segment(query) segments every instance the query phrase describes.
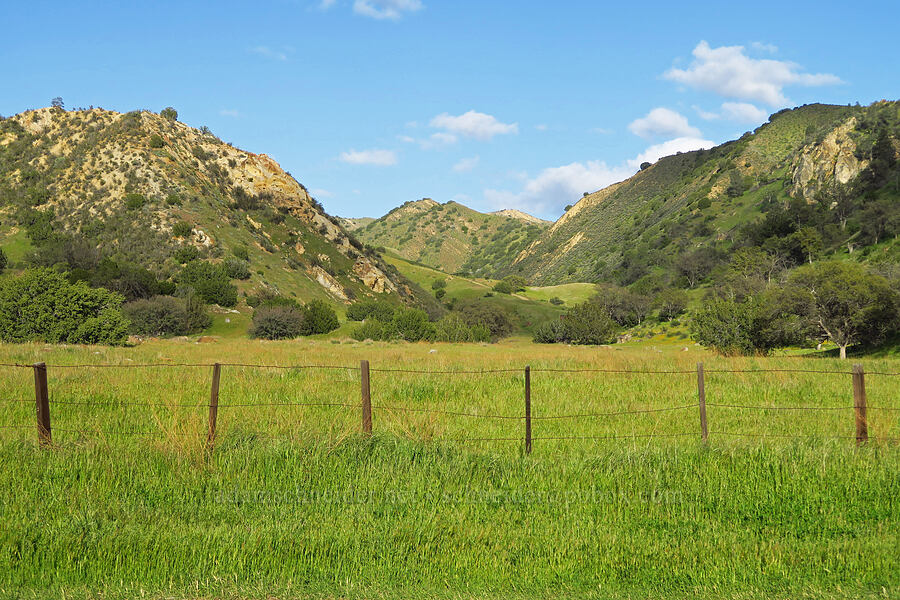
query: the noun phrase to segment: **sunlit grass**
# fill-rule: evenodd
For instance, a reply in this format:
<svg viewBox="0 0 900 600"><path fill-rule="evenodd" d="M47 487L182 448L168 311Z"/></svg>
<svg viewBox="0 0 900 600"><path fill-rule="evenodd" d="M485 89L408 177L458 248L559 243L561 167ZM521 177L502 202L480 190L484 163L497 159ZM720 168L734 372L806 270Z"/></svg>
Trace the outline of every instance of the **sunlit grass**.
<svg viewBox="0 0 900 600"><path fill-rule="evenodd" d="M0 430L0 592L44 595L132 597L145 590L153 597L250 597L310 595L314 597L486 597L494 595L596 597L884 597L897 593L900 582L900 448L900 412L875 408L900 408L898 377L869 375L867 379L871 443L856 449L851 376L808 373L722 373L716 371L773 369L850 370L850 363L831 359L767 358L723 359L694 348L540 346L516 341L495 345L233 341L208 345L165 340L122 349L32 345L0 346L0 363L48 362L54 448L41 451L36 442L32 370L1 368L0 425L24 427ZM312 364L350 367L317 370L223 366L215 449L205 447L211 367L63 368L75 364L217 363ZM359 360L371 361L374 438L360 436ZM695 367L705 362L710 446L700 444ZM524 365L532 366L533 454L523 454ZM563 419L546 417L680 407L673 411ZM545 369L588 369L685 372L672 374L550 372ZM715 404L775 407L796 406L836 410L767 411L720 407ZM868 372L900 370L895 359L861 361ZM386 369L443 370L452 374L401 373ZM498 374L461 372L511 368Z"/></svg>

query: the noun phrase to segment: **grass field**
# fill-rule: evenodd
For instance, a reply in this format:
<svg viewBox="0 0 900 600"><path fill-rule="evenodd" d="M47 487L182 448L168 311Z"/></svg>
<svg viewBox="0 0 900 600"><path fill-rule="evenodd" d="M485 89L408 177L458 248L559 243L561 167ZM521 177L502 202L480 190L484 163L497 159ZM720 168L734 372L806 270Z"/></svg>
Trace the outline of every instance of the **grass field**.
<svg viewBox="0 0 900 600"><path fill-rule="evenodd" d="M896 596L900 591L900 451L899 378L871 373L900 371L897 359L864 360L872 442L856 449L850 375L751 371L774 369L849 370L849 363L827 358L718 358L694 346L619 345L612 347L538 346L517 339L494 345L352 343L324 340L268 343L242 340L206 344L169 340L127 348L0 345L0 363L48 362L54 447L43 451L36 445L32 372L28 368L0 367L0 597L314 597L831 598ZM349 369L294 370L224 366L222 374L216 448L211 454L205 448L210 371L209 367L90 368L63 365L200 363L311 364L357 367L361 358L371 361L374 437L360 436L359 372ZM521 418L484 419L522 415L524 364L532 365L534 452L523 454ZM694 367L705 363L710 439L707 449L700 444ZM687 371L666 375L551 372L551 368ZM821 408L829 410L730 409L713 404ZM555 417L674 407L671 411L608 416ZM432 375L383 371L399 368L457 372ZM479 374L460 371L507 368L512 372ZM336 403L350 406L298 406L285 403Z"/></svg>

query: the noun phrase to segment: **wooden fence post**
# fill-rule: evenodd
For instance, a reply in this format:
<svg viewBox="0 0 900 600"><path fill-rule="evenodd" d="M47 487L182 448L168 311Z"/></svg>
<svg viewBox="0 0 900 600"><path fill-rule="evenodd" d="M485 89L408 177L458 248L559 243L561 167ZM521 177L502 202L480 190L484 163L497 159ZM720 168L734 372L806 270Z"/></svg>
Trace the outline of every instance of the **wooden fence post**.
<svg viewBox="0 0 900 600"><path fill-rule="evenodd" d="M369 364L368 360L361 360L360 366L361 380L362 421L362 432L369 437L372 433L372 416L370 387Z"/></svg>
<svg viewBox="0 0 900 600"><path fill-rule="evenodd" d="M207 444L210 450L213 447L215 438L216 431L217 413L219 397L219 390L221 367L220 362L213 365L210 399L209 405L208 428L208 435Z"/></svg>
<svg viewBox="0 0 900 600"><path fill-rule="evenodd" d="M698 396L702 443L708 444L708 436L705 389L705 379L703 363L701 362L697 364L697 374Z"/></svg>
<svg viewBox="0 0 900 600"><path fill-rule="evenodd" d="M531 412L531 389L530 366L526 366L524 371L525 391L525 450L526 454L530 454L532 451L532 435Z"/></svg>
<svg viewBox="0 0 900 600"><path fill-rule="evenodd" d="M47 378L47 365L43 362L33 364L35 383L36 413L37 417L38 440L41 446L49 446L52 442L49 401L49 396Z"/></svg>
<svg viewBox="0 0 900 600"><path fill-rule="evenodd" d="M866 411L866 398L864 374L863 366L860 364L853 365L853 385L855 416L857 446L862 445L868 442L868 427Z"/></svg>

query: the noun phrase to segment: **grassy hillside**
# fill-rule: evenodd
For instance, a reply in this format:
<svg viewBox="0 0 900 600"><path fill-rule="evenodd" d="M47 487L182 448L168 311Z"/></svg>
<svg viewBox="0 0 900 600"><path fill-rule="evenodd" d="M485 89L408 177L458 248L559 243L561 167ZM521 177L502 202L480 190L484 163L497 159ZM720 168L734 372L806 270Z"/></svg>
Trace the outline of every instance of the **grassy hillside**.
<svg viewBox="0 0 900 600"><path fill-rule="evenodd" d="M703 248L722 259L740 245L758 245L787 265L804 263L803 243L812 231L818 257L857 251L856 259L899 230L900 186L897 182L896 152L900 135L900 104L884 102L865 107L810 105L773 114L768 123L736 140L709 150L664 157L627 180L584 197L525 250L501 274L520 274L542 285L576 281L611 281L627 285L649 275L677 280L679 259Z"/></svg>
<svg viewBox="0 0 900 600"><path fill-rule="evenodd" d="M412 303L419 291L384 265L378 256L353 237L310 196L306 189L267 155L245 152L223 142L204 128L197 130L170 118L143 110L123 114L100 109L73 111L49 108L31 111L0 120L0 246L9 257L13 268L21 268L28 261L85 273L96 272L98 265L145 269L161 282L172 279L186 257L221 262L239 255L249 263L250 278L236 282L244 294L254 294L263 289L302 300L323 299L339 307L355 298L374 296Z"/></svg>
<svg viewBox="0 0 900 600"><path fill-rule="evenodd" d="M396 267L399 272L426 290L432 289L432 284L438 280L446 280L446 295L442 300L445 304L461 300L478 299L499 306L511 316L517 333L525 335L531 334L534 328L544 322L558 318L566 308L591 296L594 291L594 285L579 283L546 288L536 287L528 287L526 291L513 294L504 294L491 291L495 281L481 278L473 278L447 274L427 266L411 262L389 253L384 259L390 264ZM564 302L557 305L550 303L550 298L559 298Z"/></svg>
<svg viewBox="0 0 900 600"><path fill-rule="evenodd" d="M355 233L362 241L375 247L383 247L406 259L422 263L449 273L464 272L477 276L491 276L503 269L514 257L534 240L550 223L517 211L508 210L495 213L481 213L453 201L442 204L427 198L406 203L378 219L348 219Z"/></svg>

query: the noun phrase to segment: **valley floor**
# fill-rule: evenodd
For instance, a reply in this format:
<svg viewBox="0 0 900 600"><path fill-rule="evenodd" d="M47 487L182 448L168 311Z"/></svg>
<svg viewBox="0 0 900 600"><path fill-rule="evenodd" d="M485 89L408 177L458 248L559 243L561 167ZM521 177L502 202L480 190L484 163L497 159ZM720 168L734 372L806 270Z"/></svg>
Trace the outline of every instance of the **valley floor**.
<svg viewBox="0 0 900 600"><path fill-rule="evenodd" d="M900 361L891 358L865 360L870 443L857 449L850 364L830 358L719 358L693 345L540 346L514 339L495 345L353 343L330 339L284 342L167 340L122 348L0 344L0 597L182 598L490 598L884 598L900 594ZM33 362L47 362L53 446L42 450L36 443ZM361 435L360 359L370 361L373 437ZM222 362L215 446L206 446L212 362ZM704 362L709 444L700 442L696 363ZM533 451L524 453L524 366L530 365Z"/></svg>

